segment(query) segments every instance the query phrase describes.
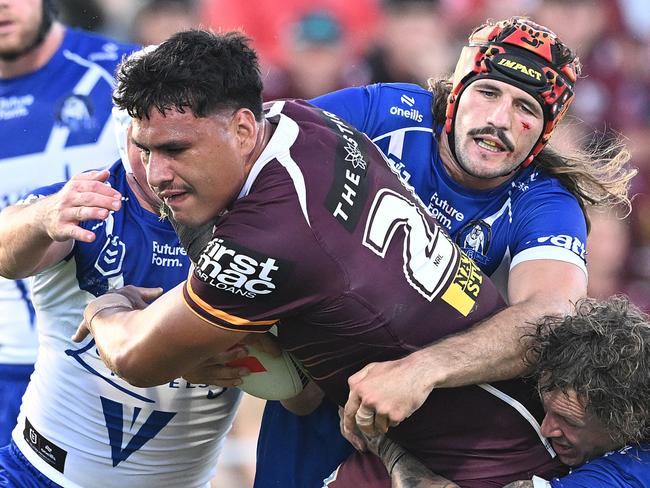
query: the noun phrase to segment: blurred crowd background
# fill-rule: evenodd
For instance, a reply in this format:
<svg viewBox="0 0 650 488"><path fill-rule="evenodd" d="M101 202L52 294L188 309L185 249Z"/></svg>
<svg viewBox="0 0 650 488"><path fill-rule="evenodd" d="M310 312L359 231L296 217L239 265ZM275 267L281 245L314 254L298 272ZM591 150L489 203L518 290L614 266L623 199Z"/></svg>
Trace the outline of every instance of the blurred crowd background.
<svg viewBox="0 0 650 488"><path fill-rule="evenodd" d="M640 173L633 179L633 212L627 216L592 212L592 226L588 244L589 294L597 298L625 292L640 307L650 312L650 11L646 0L59 0L64 23L142 44L157 44L176 31L194 27L207 27L217 31L245 30L260 55L266 98L309 98L347 86L379 82L412 82L426 86L426 79L450 75L469 33L488 18L497 19L523 14L555 31L564 42L577 51L583 64L583 74L576 87L577 97L561 130L554 135L552 143L566 147L588 146L596 139L623 136ZM220 488L252 486L257 431L263 402L249 397L244 403L220 461L220 471L212 486Z"/></svg>

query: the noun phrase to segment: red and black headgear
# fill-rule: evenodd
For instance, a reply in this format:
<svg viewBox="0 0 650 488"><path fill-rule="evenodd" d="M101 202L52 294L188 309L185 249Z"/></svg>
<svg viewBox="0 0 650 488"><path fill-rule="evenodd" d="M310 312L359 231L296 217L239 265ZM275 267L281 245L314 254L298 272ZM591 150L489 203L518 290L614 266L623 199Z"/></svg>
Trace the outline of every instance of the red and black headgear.
<svg viewBox="0 0 650 488"><path fill-rule="evenodd" d="M554 33L526 18L514 17L507 20L480 26L469 36L469 45L464 47L454 73L452 89L448 99L445 128L451 149L455 157L454 126L458 99L469 84L479 79L493 79L505 82L525 91L534 97L541 105L544 116L544 126L541 134L531 151L522 163L522 167L528 166L547 143L553 131L565 114L574 97L574 84L580 73L580 61L558 39Z"/></svg>

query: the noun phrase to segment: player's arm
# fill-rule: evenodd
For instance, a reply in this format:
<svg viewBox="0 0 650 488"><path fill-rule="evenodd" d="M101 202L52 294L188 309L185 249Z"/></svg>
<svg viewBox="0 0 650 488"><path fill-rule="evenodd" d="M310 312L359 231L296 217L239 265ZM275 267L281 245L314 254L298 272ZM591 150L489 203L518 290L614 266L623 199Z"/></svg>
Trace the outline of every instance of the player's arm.
<svg viewBox="0 0 650 488"><path fill-rule="evenodd" d="M386 432L389 426L397 425L419 408L434 388L447 388L510 379L526 372L524 357L526 347L522 337L533 331L533 322L543 315L569 313L573 302L586 294L586 276L583 269L570 262L547 259L520 262L510 271L509 296L511 306L462 333L447 337L400 360L381 363L371 363L350 378L350 395L345 407L344 426L345 435L354 436L355 416L361 406L376 413L374 423L366 429L369 433Z"/></svg>
<svg viewBox="0 0 650 488"><path fill-rule="evenodd" d="M239 342L246 336L246 332L237 332L216 326L195 314L186 303L183 294L183 283L158 298L162 290L127 286L114 293L108 293L92 301L84 311L84 320L72 340L82 341L90 331L93 335L102 360L115 373L134 386L147 387L163 384L194 370L200 365Z"/></svg>
<svg viewBox="0 0 650 488"><path fill-rule="evenodd" d="M56 194L8 207L0 213L0 275L12 279L23 278L34 274L62 260L71 251L74 240L93 242L95 234L79 226L81 221L106 219L110 211L119 209L121 205L121 194L103 183L109 176L108 170L87 172L73 177Z"/></svg>
<svg viewBox="0 0 650 488"><path fill-rule="evenodd" d="M282 405L293 414L301 416L308 415L318 408L324 398L324 393L321 388L316 385L313 381L310 381L299 394L292 398L281 401Z"/></svg>
<svg viewBox="0 0 650 488"><path fill-rule="evenodd" d="M432 472L421 462L415 457L402 448L401 446L383 435L369 437L364 437L364 443L372 453L380 458L390 476L392 488L459 488L459 485L443 477Z"/></svg>

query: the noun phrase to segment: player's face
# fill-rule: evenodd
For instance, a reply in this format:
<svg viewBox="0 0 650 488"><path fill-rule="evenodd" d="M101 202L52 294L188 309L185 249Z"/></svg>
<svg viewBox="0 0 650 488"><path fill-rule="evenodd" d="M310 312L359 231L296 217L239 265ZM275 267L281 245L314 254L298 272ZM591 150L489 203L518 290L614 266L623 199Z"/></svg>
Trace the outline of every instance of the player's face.
<svg viewBox="0 0 650 488"><path fill-rule="evenodd" d="M498 178L507 179L510 173L519 166L530 152L541 134L543 126L543 114L540 104L528 93L504 82L493 80L479 80L470 84L459 97L455 125L455 146L458 162L465 171L477 179Z"/></svg>
<svg viewBox="0 0 650 488"><path fill-rule="evenodd" d="M133 119L132 140L140 149L148 184L171 211L178 222L191 227L202 225L214 219L235 199L245 180L246 175L247 141L243 140L237 120L237 113L218 114L197 119L188 109L183 113L176 110L167 110L164 116L153 108L149 119Z"/></svg>
<svg viewBox="0 0 650 488"><path fill-rule="evenodd" d="M565 464L571 466L577 466L606 452L615 448L615 444L607 433L601 422L585 410L583 403L572 389L565 393L559 390L554 390L543 395L543 402L546 414L541 426L541 433L549 439L560 460Z"/></svg>
<svg viewBox="0 0 650 488"><path fill-rule="evenodd" d="M40 42L42 34L41 29L43 21L43 15L42 0L0 0L0 59L12 60L29 51Z"/></svg>

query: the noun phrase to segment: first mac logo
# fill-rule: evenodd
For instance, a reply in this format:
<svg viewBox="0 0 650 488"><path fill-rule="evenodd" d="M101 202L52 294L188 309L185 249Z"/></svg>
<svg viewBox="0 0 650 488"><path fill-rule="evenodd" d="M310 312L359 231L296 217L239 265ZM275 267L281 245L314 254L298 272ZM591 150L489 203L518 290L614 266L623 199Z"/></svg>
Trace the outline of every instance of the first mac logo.
<svg viewBox="0 0 650 488"><path fill-rule="evenodd" d="M286 269L278 259L269 257L220 238L213 238L201 255L197 263L195 272L200 279L218 289L249 298L253 298L258 295L266 295L275 290L281 275L280 269Z"/></svg>

